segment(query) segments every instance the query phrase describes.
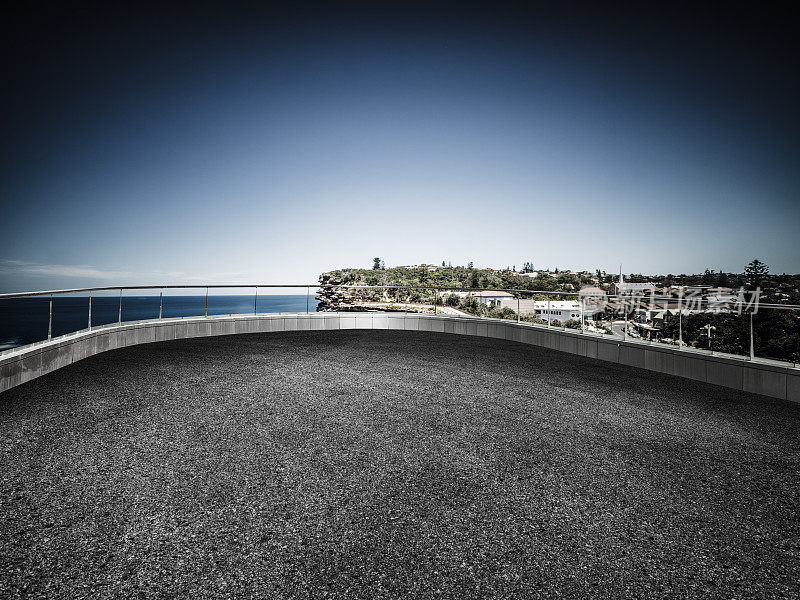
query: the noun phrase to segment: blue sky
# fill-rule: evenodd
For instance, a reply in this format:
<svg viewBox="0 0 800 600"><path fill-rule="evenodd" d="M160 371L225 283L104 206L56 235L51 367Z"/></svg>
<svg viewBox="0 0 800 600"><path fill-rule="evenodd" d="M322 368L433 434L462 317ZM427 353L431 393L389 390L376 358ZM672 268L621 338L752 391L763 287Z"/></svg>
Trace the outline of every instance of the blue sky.
<svg viewBox="0 0 800 600"><path fill-rule="evenodd" d="M738 271L756 255L778 272L800 272L797 119L790 109L797 99L796 63L778 47L751 51L760 40L738 36L742 23L732 23L731 35L709 44L702 31L662 28L626 36L609 23L575 22L566 15L517 14L511 9L500 15L476 12L449 19L442 13L415 20L415 12L342 16L207 13L187 23L168 14L160 24L103 13L61 15L32 33L48 39L11 78L19 84L6 108L0 231L0 288L4 291L90 285L184 283L307 283L331 268L368 265L378 255L389 265L448 261L498 267L532 261L538 267L581 268L650 273L697 272L707 268ZM68 31L78 21L86 31L79 42Z"/></svg>

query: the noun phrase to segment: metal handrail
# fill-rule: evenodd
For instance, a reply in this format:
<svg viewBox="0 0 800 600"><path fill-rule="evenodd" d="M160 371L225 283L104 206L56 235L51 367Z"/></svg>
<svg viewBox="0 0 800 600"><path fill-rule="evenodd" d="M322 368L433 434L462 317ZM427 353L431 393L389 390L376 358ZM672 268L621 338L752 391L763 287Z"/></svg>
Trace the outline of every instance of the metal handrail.
<svg viewBox="0 0 800 600"><path fill-rule="evenodd" d="M581 297L591 295L578 292L569 292L546 290L536 290L509 288L482 288L431 286L387 285L309 284L203 284L199 285L151 285L129 286L113 286L78 288L10 293L0 293L0 300L4 299L59 295L81 292L135 290L196 289L228 289L269 288L364 289L405 289L444 292L450 291L477 292L494 291L521 294L534 294ZM639 295L623 294L602 294L604 298L629 300L633 298L644 300L680 302L687 300L687 296L661 296L646 294ZM800 305L789 304L759 303L759 308L769 308L793 310L800 310ZM711 304L712 301L697 297L689 297L694 304Z"/></svg>
<svg viewBox="0 0 800 600"><path fill-rule="evenodd" d="M309 284L288 284L284 285L270 284L234 284L230 285L202 284L197 285L152 285L130 286L112 286L64 289L26 292L0 293L0 299L66 294L80 292L105 291L132 290L159 289L194 289L217 288L302 288L309 287ZM310 287L320 287L318 285Z"/></svg>

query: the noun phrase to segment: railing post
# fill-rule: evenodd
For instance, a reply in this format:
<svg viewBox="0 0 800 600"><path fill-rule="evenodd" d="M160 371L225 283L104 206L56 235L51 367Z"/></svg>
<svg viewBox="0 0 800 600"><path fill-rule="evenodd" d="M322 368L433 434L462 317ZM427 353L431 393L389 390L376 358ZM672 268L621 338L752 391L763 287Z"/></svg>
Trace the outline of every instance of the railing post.
<svg viewBox="0 0 800 600"><path fill-rule="evenodd" d="M580 304L581 328L581 332L583 335L585 326L584 323L585 322L584 315L584 310L585 306L583 297L580 300Z"/></svg>
<svg viewBox="0 0 800 600"><path fill-rule="evenodd" d="M548 296L547 305L547 328L551 327L551 302Z"/></svg>
<svg viewBox="0 0 800 600"><path fill-rule="evenodd" d="M683 346L682 335L682 306L683 286L681 286L681 290L678 303L679 319L679 347L681 350Z"/></svg>
<svg viewBox="0 0 800 600"><path fill-rule="evenodd" d="M91 291L89 292L88 307L88 329L91 330L92 326L92 300Z"/></svg>
<svg viewBox="0 0 800 600"><path fill-rule="evenodd" d="M627 328L628 320L627 307L625 307L624 310L624 323L623 336L623 340L627 340Z"/></svg>
<svg viewBox="0 0 800 600"><path fill-rule="evenodd" d="M258 286L256 286L255 289L254 308L254 316L257 315L257 302Z"/></svg>
<svg viewBox="0 0 800 600"><path fill-rule="evenodd" d="M309 314L309 309L310 291L310 287L307 287L307 308L306 313Z"/></svg>
<svg viewBox="0 0 800 600"><path fill-rule="evenodd" d="M121 324L122 310L122 297L123 291L120 287L119 305L118 320L118 324Z"/></svg>
<svg viewBox="0 0 800 600"><path fill-rule="evenodd" d="M751 310L750 315L750 361L754 360L754 336L753 317L753 313Z"/></svg>
<svg viewBox="0 0 800 600"><path fill-rule="evenodd" d="M437 314L438 294L438 289L435 289L434 300L434 314Z"/></svg>
<svg viewBox="0 0 800 600"><path fill-rule="evenodd" d="M53 305L52 294L50 295L49 306L49 311L48 334L48 339L49 341L52 337L52 309Z"/></svg>
<svg viewBox="0 0 800 600"><path fill-rule="evenodd" d="M159 313L159 320L163 319L162 318L163 312L163 290L164 289L160 290Z"/></svg>
<svg viewBox="0 0 800 600"><path fill-rule="evenodd" d="M205 315L203 316L207 317L208 315L208 287L206 287L205 302Z"/></svg>
<svg viewBox="0 0 800 600"><path fill-rule="evenodd" d="M517 297L517 302L518 306L517 315L517 320L518 324L521 320L520 315L520 299L518 295Z"/></svg>

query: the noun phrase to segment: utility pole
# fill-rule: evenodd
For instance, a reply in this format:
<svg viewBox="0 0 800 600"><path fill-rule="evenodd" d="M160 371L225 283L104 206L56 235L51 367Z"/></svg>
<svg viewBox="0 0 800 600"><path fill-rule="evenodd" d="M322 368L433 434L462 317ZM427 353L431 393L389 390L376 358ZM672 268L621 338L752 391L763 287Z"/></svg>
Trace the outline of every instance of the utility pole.
<svg viewBox="0 0 800 600"><path fill-rule="evenodd" d="M711 351L712 343L712 333L716 328L709 323L701 328L706 330L708 351Z"/></svg>
<svg viewBox="0 0 800 600"><path fill-rule="evenodd" d="M680 287L678 308L679 316L679 348L683 348L682 329L682 306L683 290L683 286Z"/></svg>

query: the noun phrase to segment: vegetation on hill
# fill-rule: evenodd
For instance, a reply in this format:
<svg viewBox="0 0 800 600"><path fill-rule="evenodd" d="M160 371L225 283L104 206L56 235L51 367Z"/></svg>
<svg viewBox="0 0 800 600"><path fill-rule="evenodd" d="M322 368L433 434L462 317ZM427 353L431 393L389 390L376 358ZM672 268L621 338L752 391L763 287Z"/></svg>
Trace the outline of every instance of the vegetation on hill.
<svg viewBox="0 0 800 600"><path fill-rule="evenodd" d="M536 278L507 269L500 270L458 266L422 266L411 267L375 268L371 269L351 268L333 270L322 274L319 281L339 285L357 285L374 286L378 285L447 288L514 289L552 291L575 291L586 285L592 285L594 274L559 273L555 277L546 272L541 272ZM381 264L380 258L376 258L377 264Z"/></svg>
<svg viewBox="0 0 800 600"><path fill-rule="evenodd" d="M435 266L431 265L386 268L382 259L375 257L372 269L346 268L329 271L320 275L320 282L339 285L432 287L442 289L451 288L500 289L575 292L586 286L597 285L605 288L611 283L618 280L619 275L603 273L599 271L566 272L556 269L551 272L540 270L535 278L528 275L534 271L532 263L524 262L523 273L509 269L478 269L471 266ZM729 273L708 269L702 274L657 275L625 274L625 280L629 282L651 282L660 288L675 286L693 287L697 286L743 288L749 289L762 288L761 302L788 304L800 304L800 274L770 274L768 266L757 258L744 267L743 273Z"/></svg>

